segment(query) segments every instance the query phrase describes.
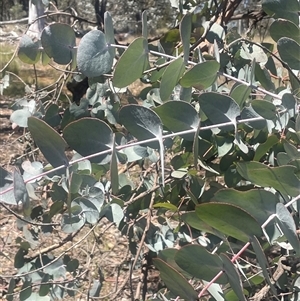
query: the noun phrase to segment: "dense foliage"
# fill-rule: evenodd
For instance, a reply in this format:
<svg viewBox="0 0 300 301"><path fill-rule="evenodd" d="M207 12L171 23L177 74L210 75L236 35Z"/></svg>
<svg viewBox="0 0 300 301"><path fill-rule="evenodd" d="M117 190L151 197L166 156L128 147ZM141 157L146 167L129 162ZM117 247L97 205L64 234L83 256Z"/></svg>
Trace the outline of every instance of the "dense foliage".
<svg viewBox="0 0 300 301"><path fill-rule="evenodd" d="M33 140L43 157L32 152L12 173L0 167L1 205L14 214L25 238L17 240L18 249L13 262L18 272L11 277L6 300L53 300L75 295L77 290L83 290L87 298L101 297L102 277L95 275L88 285L83 284L80 258L70 256L64 245L84 231L83 242L105 218L117 225L121 233L127 237L132 256L130 278L134 269L140 269L142 287L131 287L132 299L146 300L299 300L300 280L298 267L300 251L299 235L300 175L300 124L299 105L300 81L298 76L300 68L299 2L295 0L262 0L261 18L274 18L268 30L269 42L255 42L259 19L254 19L245 39L234 28L228 29L227 25L235 9L231 1L206 1L197 5L192 1L172 1L172 5L178 9L178 26L169 30L156 41L148 44L147 13L142 14L142 36L135 39L128 45L121 45L115 41L112 18L107 11L104 16L104 29L89 31L76 46L75 32L70 25L56 22L46 26L37 42L25 34L20 40L18 57L28 65L49 64L60 70L61 76L49 86L40 88L36 77L36 89L27 87L27 93L14 104L11 119L14 126L22 127L29 138ZM83 97L67 104L62 94L68 81L72 81L74 97L81 82L88 81L88 88ZM147 288L147 272L155 268L160 271L161 284L151 295ZM40 236L66 234L58 245L39 246ZM138 80L146 85L137 98L132 95L128 86ZM2 91L9 83L8 73L3 70ZM17 204L22 205L22 215L14 211ZM22 287L17 289L20 278Z"/></svg>

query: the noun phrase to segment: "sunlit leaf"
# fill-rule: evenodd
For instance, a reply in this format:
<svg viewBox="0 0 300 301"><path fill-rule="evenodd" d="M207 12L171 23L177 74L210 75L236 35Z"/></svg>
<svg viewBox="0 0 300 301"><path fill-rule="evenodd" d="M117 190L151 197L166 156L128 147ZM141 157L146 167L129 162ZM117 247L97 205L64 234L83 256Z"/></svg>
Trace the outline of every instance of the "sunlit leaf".
<svg viewBox="0 0 300 301"><path fill-rule="evenodd" d="M145 71L149 64L148 59L148 47L147 40L141 37L134 40L125 51L120 58L115 68L113 76L113 86L120 88L125 87L132 83L136 80L142 77L143 72Z"/></svg>
<svg viewBox="0 0 300 301"><path fill-rule="evenodd" d="M205 89L209 87L213 84L217 77L217 73L220 67L220 65L217 61L211 60L212 61L208 61L197 64L185 73L180 80L180 84L184 87L194 87L200 90L201 90Z"/></svg>
<svg viewBox="0 0 300 301"><path fill-rule="evenodd" d="M182 57L178 57L178 58L171 62L165 70L163 74L161 79L160 90L160 96L163 102L164 101L169 100L170 97L174 88L178 82L180 78L184 72L185 68L184 62Z"/></svg>

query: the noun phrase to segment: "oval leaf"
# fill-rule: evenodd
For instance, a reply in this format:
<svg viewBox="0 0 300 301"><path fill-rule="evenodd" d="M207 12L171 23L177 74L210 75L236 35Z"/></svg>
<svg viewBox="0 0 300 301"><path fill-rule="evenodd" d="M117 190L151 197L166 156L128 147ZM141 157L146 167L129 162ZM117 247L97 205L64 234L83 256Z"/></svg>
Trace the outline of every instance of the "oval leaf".
<svg viewBox="0 0 300 301"><path fill-rule="evenodd" d="M217 73L219 69L220 65L217 61L211 60L212 61L207 61L200 63L196 65L185 73L182 78L181 77L180 84L184 87L194 87L201 90L205 89L209 87L213 84L217 77Z"/></svg>
<svg viewBox="0 0 300 301"><path fill-rule="evenodd" d="M139 78L142 77L143 72L146 70L149 65L148 56L148 51L147 40L141 36L133 41L122 55L119 60L116 66L113 77L113 84L115 87L122 88L127 86L132 83Z"/></svg>
<svg viewBox="0 0 300 301"><path fill-rule="evenodd" d="M212 123L217 124L223 123L230 122L234 125L236 124L236 119L240 114L240 109L238 105L231 97L212 92L210 92L201 94L199 98L200 108L205 114Z"/></svg>
<svg viewBox="0 0 300 301"><path fill-rule="evenodd" d="M77 58L78 70L88 77L96 77L108 72L111 70L113 63L114 55L114 51L110 45L108 44L107 40L108 38L110 43L110 35L106 38L103 32L97 30L93 30L88 33L82 38L78 47Z"/></svg>
<svg viewBox="0 0 300 301"><path fill-rule="evenodd" d="M187 271L191 275L200 279L204 280L209 281L222 270L223 266L222 267L222 262L218 255L209 253L205 248L199 245L188 245L183 247L178 251L176 252L175 256L175 260L178 266L185 271ZM225 284L228 282L228 278L223 275L215 281L218 283ZM197 258L197 260L194 259Z"/></svg>
<svg viewBox="0 0 300 301"><path fill-rule="evenodd" d="M298 43L300 43L300 32L298 27L292 22L288 20L282 19L278 19L273 22L270 27L269 31L272 38L276 43L280 38L285 37L290 38L294 40Z"/></svg>
<svg viewBox="0 0 300 301"><path fill-rule="evenodd" d="M16 124L21 127L27 128L28 126L28 118L33 115L32 114L29 110L28 108L25 108L14 111L11 115L10 118L10 120L11 122Z"/></svg>
<svg viewBox="0 0 300 301"><path fill-rule="evenodd" d="M240 175L247 180L251 181L254 184L264 187L272 187L285 195L289 195L295 197L299 195L300 187L300 181L295 175L296 167L292 166L269 167L261 163L257 162L238 162L237 165L237 170Z"/></svg>
<svg viewBox="0 0 300 301"><path fill-rule="evenodd" d="M161 79L160 90L160 96L162 101L165 101L169 99L175 86L176 86L180 78L184 72L185 68L184 62L182 57L180 57L175 60L171 62L164 72Z"/></svg>
<svg viewBox="0 0 300 301"><path fill-rule="evenodd" d="M159 117L155 112L150 109L136 105L127 105L122 107L119 113L119 120L134 137L141 141L148 139L155 138L159 138L162 134L162 123ZM159 148L158 142L147 143L147 145L153 148Z"/></svg>
<svg viewBox="0 0 300 301"><path fill-rule="evenodd" d="M154 109L162 120L163 124L170 130L175 133L181 131L193 129L197 129L200 119L197 112L193 106L186 102L182 101L169 101ZM183 136L186 140L193 141L194 137L194 133L190 134L184 135Z"/></svg>
<svg viewBox="0 0 300 301"><path fill-rule="evenodd" d="M260 236L262 233L261 229L259 225L255 219L245 211L233 205L224 203L207 203L196 206L196 212L199 218L214 228L227 235L231 236L244 242L248 242L250 236L255 235Z"/></svg>
<svg viewBox="0 0 300 301"><path fill-rule="evenodd" d="M63 165L68 165L68 160L64 152L67 146L67 144L63 138L52 128L45 122L35 117L28 117L28 127L31 134L35 142L44 156L53 167L57 167Z"/></svg>
<svg viewBox="0 0 300 301"><path fill-rule="evenodd" d="M299 18L298 14L299 8L299 2L296 0L266 0L262 1L262 9L270 16L274 18L281 18L289 20L297 25L299 24Z"/></svg>
<svg viewBox="0 0 300 301"><path fill-rule="evenodd" d="M273 120L276 119L277 113L276 106L272 103L268 101L255 99L251 103L252 107L255 111L257 113L264 118L269 120Z"/></svg>
<svg viewBox="0 0 300 301"><path fill-rule="evenodd" d="M80 155L84 156L88 156L93 154L111 149L113 141L113 134L111 130L108 125L104 122L98 119L94 118L80 118L82 119L72 122L65 127L63 131L63 135L70 147L77 151ZM110 154L103 154L90 159L93 163L105 164L109 162L111 157Z"/></svg>
<svg viewBox="0 0 300 301"><path fill-rule="evenodd" d="M158 258L154 258L153 261L155 267L159 269L160 273L160 275L162 279L168 288L175 296L179 296L185 300L194 301L198 300L197 299L197 293L189 283L183 276L182 274L181 274L168 264L163 261L162 259Z"/></svg>
<svg viewBox="0 0 300 301"><path fill-rule="evenodd" d="M300 50L300 46L297 42L292 39L284 37L285 38L280 38L277 43L278 51L282 60L286 62L290 67L292 69L296 70L300 70L300 54L299 56Z"/></svg>

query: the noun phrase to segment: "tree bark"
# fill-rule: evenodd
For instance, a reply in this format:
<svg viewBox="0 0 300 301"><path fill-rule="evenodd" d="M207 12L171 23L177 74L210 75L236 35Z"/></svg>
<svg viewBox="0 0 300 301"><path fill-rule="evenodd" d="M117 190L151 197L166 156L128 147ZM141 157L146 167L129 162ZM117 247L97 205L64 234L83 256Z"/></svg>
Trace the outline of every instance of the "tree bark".
<svg viewBox="0 0 300 301"><path fill-rule="evenodd" d="M45 27L45 23L44 18L39 18L44 15L44 6L41 0L35 0L36 4L34 4L32 0L30 0L29 3L29 15L28 20L29 28L27 32L27 33L30 37L39 39L42 31Z"/></svg>

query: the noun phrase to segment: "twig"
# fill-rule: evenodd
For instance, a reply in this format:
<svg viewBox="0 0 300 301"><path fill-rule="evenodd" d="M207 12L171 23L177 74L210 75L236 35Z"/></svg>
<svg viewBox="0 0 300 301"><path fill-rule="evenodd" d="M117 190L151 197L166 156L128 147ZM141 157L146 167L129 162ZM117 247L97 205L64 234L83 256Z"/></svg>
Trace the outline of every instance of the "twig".
<svg viewBox="0 0 300 301"><path fill-rule="evenodd" d="M149 206L148 208L147 219L146 225L142 236L140 242L140 244L133 262L130 268L130 288L132 297L132 301L136 300L135 299L139 299L139 294L137 297L137 293L138 295L139 293L138 289L134 300L133 293L131 280L132 278L132 274L135 266L139 257L145 241L146 237L147 234L150 227L152 214L153 206L155 198L155 192L152 192L152 194ZM158 178L158 174L156 172L155 176L154 183L157 183Z"/></svg>
<svg viewBox="0 0 300 301"><path fill-rule="evenodd" d="M206 286L202 289L198 296L199 300L201 298L208 289L217 279L221 277L221 276L224 272L225 271L220 271ZM250 244L250 242L247 242L244 246L237 254L232 257L231 261L232 263L239 258L242 253L247 249Z"/></svg>
<svg viewBox="0 0 300 301"><path fill-rule="evenodd" d="M61 224L59 223L39 223L28 220L24 218L20 215L15 212L7 206L0 200L0 205L3 207L17 218L22 221L29 224L36 226L58 226Z"/></svg>
<svg viewBox="0 0 300 301"><path fill-rule="evenodd" d="M283 260L286 260L286 257L281 257L278 262L278 264L277 268L274 273L272 278L271 281L272 284L275 284L277 280L282 276L285 271L284 266L282 263ZM265 300L265 298L270 289L270 287L269 285L265 285L263 288L252 297L249 299L252 301L258 301Z"/></svg>

